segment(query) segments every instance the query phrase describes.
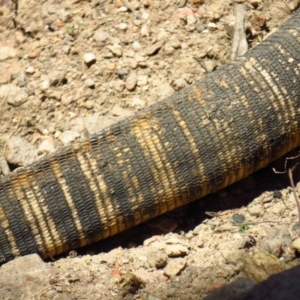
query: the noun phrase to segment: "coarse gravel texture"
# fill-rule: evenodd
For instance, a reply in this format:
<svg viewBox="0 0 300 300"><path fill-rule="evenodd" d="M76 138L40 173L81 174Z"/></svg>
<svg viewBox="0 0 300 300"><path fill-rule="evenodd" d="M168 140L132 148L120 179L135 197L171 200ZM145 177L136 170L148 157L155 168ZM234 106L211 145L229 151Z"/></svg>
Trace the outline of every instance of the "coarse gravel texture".
<svg viewBox="0 0 300 300"><path fill-rule="evenodd" d="M191 84L230 61L235 14L233 9L237 3L244 3L247 9L246 28L247 39L250 50L288 18L299 5L300 1L258 0L241 1L225 0L155 0L127 1L133 10L128 10L121 0L93 1L67 0L63 1L3 0L0 9L0 172L4 175L16 168L30 163L62 146L84 138L148 105L152 104ZM285 161L281 159L265 169L223 190L103 241L46 262L34 255L16 259L0 267L0 299L54 299L58 300L81 299L133 299L152 300L175 299L201 299L225 284L234 282L233 288L219 299L232 299L270 276L299 264L300 243L297 207L287 175L273 174L272 167L282 171ZM300 194L299 173L295 170L296 193Z"/></svg>

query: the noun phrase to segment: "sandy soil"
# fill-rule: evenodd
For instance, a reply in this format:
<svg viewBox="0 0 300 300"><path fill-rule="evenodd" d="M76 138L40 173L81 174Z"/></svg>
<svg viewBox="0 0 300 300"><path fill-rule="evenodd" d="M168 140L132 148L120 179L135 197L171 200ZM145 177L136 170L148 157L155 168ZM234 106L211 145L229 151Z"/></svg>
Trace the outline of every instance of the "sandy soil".
<svg viewBox="0 0 300 300"><path fill-rule="evenodd" d="M64 1L3 0L0 9L0 172L4 175L17 167L30 163L43 155L47 155L62 146L81 139L144 107L152 104L191 84L231 60L235 16L234 8L237 3L244 3L247 10L246 35L250 50L294 12L300 1L290 1L172 0L162 1L156 0L128 1L128 9L121 0L93 1L68 0ZM238 278L246 278L241 288L235 288L234 293L244 291L273 274L298 264L299 248L297 241L299 233L297 208L287 176L274 174L271 167L282 168L283 159L230 187L106 240L47 262L34 255L17 259L0 267L0 299L136 299L151 300L174 299L202 299L217 288ZM295 180L300 176L295 171Z"/></svg>

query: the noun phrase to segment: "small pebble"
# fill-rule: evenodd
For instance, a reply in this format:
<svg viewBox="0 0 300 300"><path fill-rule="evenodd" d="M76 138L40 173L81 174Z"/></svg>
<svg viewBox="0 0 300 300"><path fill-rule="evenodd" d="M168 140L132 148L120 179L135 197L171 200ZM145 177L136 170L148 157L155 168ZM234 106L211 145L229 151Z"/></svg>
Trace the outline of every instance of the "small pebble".
<svg viewBox="0 0 300 300"><path fill-rule="evenodd" d="M117 29L118 28L122 30L126 30L128 27L127 23L121 23L117 25Z"/></svg>
<svg viewBox="0 0 300 300"><path fill-rule="evenodd" d="M83 59L86 64L86 65L90 66L96 62L96 56L92 53L84 53L83 58Z"/></svg>
<svg viewBox="0 0 300 300"><path fill-rule="evenodd" d="M150 56L150 55L154 55L155 54L161 49L164 44L164 41L161 41L157 42L149 47L146 51L146 54Z"/></svg>
<svg viewBox="0 0 300 300"><path fill-rule="evenodd" d="M176 259L172 259L167 265L164 270L164 275L168 276L169 277L178 275L186 266L186 260L182 258L178 258Z"/></svg>
<svg viewBox="0 0 300 300"><path fill-rule="evenodd" d="M186 82L183 78L179 78L177 79L173 82L173 86L175 90L179 90L185 87L186 86Z"/></svg>
<svg viewBox="0 0 300 300"><path fill-rule="evenodd" d="M135 43L134 41L132 45L133 49L137 51L141 49L141 44L137 41L135 41Z"/></svg>
<svg viewBox="0 0 300 300"><path fill-rule="evenodd" d="M113 54L117 57L121 57L123 53L122 47L118 44L113 44L115 45L107 46L107 47L112 53Z"/></svg>
<svg viewBox="0 0 300 300"><path fill-rule="evenodd" d="M33 74L35 71L34 67L30 66L26 69L26 73L29 74Z"/></svg>
<svg viewBox="0 0 300 300"><path fill-rule="evenodd" d="M273 197L277 199L281 199L282 198L282 194L281 191L277 190L276 189L273 193Z"/></svg>
<svg viewBox="0 0 300 300"><path fill-rule="evenodd" d="M122 80L118 80L114 82L114 87L116 91L121 92L125 89L125 82Z"/></svg>
<svg viewBox="0 0 300 300"><path fill-rule="evenodd" d="M137 76L133 74L134 75L130 75L126 80L126 84L125 82L126 89L130 91L134 90L137 84Z"/></svg>
<svg viewBox="0 0 300 300"><path fill-rule="evenodd" d="M95 84L93 79L89 78L85 80L85 82L86 86L92 89L95 87Z"/></svg>
<svg viewBox="0 0 300 300"><path fill-rule="evenodd" d="M238 214L234 214L231 219L231 222L234 224L244 224L246 220L245 216L243 215Z"/></svg>
<svg viewBox="0 0 300 300"><path fill-rule="evenodd" d="M137 85L140 86L145 86L148 82L148 76L146 75L140 75L137 79Z"/></svg>
<svg viewBox="0 0 300 300"><path fill-rule="evenodd" d="M133 98L131 104L133 107L141 108L145 107L145 102L139 98Z"/></svg>

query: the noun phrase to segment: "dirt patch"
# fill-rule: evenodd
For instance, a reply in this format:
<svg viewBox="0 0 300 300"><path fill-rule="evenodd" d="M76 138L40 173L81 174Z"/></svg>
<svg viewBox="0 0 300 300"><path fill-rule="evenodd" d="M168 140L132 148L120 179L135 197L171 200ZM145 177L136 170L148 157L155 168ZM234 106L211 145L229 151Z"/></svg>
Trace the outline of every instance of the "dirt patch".
<svg viewBox="0 0 300 300"><path fill-rule="evenodd" d="M6 174L13 168L27 164L73 141L83 139L118 120L154 103L191 84L230 61L235 16L234 8L237 1L178 1L128 1L127 9L121 0L113 1L17 1L2 0L0 11L0 139L1 173ZM49 262L43 262L36 256L18 259L0 268L1 278L7 278L1 283L0 296L4 299L134 299L154 300L165 299L201 299L216 288L243 276L257 282L298 263L297 245L291 246L298 236L296 204L286 175L274 175L271 168L267 168L219 192L113 237ZM246 36L250 50L289 17L298 5L299 1L253 1L247 1ZM274 166L282 167L282 160Z"/></svg>

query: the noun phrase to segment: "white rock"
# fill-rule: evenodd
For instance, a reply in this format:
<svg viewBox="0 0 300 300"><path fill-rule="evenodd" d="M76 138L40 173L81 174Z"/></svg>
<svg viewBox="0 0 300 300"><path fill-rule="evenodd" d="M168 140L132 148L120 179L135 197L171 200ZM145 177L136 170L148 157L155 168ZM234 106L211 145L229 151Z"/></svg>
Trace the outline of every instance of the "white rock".
<svg viewBox="0 0 300 300"><path fill-rule="evenodd" d="M123 55L127 57L131 57L130 58L134 57L135 53L135 51L130 49L127 49L123 51Z"/></svg>
<svg viewBox="0 0 300 300"><path fill-rule="evenodd" d="M132 45L133 49L137 51L141 49L141 44L137 41L135 41L135 43L134 41Z"/></svg>
<svg viewBox="0 0 300 300"><path fill-rule="evenodd" d="M50 140L46 139L48 140L43 140L40 144L38 148L38 152L41 153L52 153L56 150L58 145L57 144L57 143L52 140Z"/></svg>
<svg viewBox="0 0 300 300"><path fill-rule="evenodd" d="M50 86L50 79L48 78L44 78L44 79L39 85L40 89L43 91L47 90Z"/></svg>
<svg viewBox="0 0 300 300"><path fill-rule="evenodd" d="M15 96L21 89L20 87L10 84L0 85L0 99L6 99L10 96Z"/></svg>
<svg viewBox="0 0 300 300"><path fill-rule="evenodd" d="M113 116L117 116L126 117L132 115L133 112L128 111L130 110L125 109L118 105L114 105L113 110L112 108L111 113Z"/></svg>
<svg viewBox="0 0 300 300"><path fill-rule="evenodd" d="M126 12L128 9L124 6L121 7L117 10L120 12Z"/></svg>
<svg viewBox="0 0 300 300"><path fill-rule="evenodd" d="M42 134L44 135L48 135L49 133L48 129L46 128L42 130Z"/></svg>
<svg viewBox="0 0 300 300"><path fill-rule="evenodd" d="M84 53L83 58L84 62L88 65L94 64L96 61L96 56L92 53Z"/></svg>
<svg viewBox="0 0 300 300"><path fill-rule="evenodd" d="M212 29L216 29L218 26L215 24L217 23L209 22L207 25L208 28Z"/></svg>
<svg viewBox="0 0 300 300"><path fill-rule="evenodd" d="M145 12L143 12L141 18L144 20L148 20L149 16L149 14Z"/></svg>
<svg viewBox="0 0 300 300"><path fill-rule="evenodd" d="M149 36L151 32L148 26L148 24L147 26L146 24L142 26L141 31L141 36L146 37L144 36Z"/></svg>
<svg viewBox="0 0 300 300"><path fill-rule="evenodd" d="M139 86L145 86L148 82L148 76L146 75L140 75L139 77L138 75L137 84Z"/></svg>
<svg viewBox="0 0 300 300"><path fill-rule="evenodd" d="M187 17L187 23L188 25L195 24L197 20L196 19L193 14L189 15Z"/></svg>
<svg viewBox="0 0 300 300"><path fill-rule="evenodd" d="M169 55L173 54L175 51L175 50L170 44L166 44L164 47L164 52Z"/></svg>
<svg viewBox="0 0 300 300"><path fill-rule="evenodd" d="M0 70L1 68L0 77L0 85L10 83L12 79L12 77L16 77L14 76L18 74L13 74L9 68L10 68L10 65L7 63L0 63Z"/></svg>
<svg viewBox="0 0 300 300"><path fill-rule="evenodd" d="M7 263L2 265L0 271L0 277L1 295L5 295L3 299L37 299L49 289L49 280L54 273L52 268L51 268L36 254L32 254L21 257L19 257Z"/></svg>
<svg viewBox="0 0 300 300"><path fill-rule="evenodd" d="M157 40L163 40L168 38L168 33L164 30L163 30L159 32L157 36Z"/></svg>
<svg viewBox="0 0 300 300"><path fill-rule="evenodd" d="M80 137L80 134L78 132L70 130L67 130L65 131L61 134L59 138L64 145L67 145L76 140L76 138Z"/></svg>
<svg viewBox="0 0 300 300"><path fill-rule="evenodd" d="M169 277L178 275L186 266L186 260L182 258L176 258L178 259L173 259L169 261L169 262L165 268L164 271L164 275L168 276Z"/></svg>
<svg viewBox="0 0 300 300"><path fill-rule="evenodd" d="M62 94L61 101L62 104L66 106L75 101L75 99L73 95L69 94Z"/></svg>
<svg viewBox="0 0 300 300"><path fill-rule="evenodd" d="M90 135L96 133L105 128L115 123L121 119L122 118L117 117L105 116L92 115L92 116L85 117L84 120L85 127L88 132Z"/></svg>
<svg viewBox="0 0 300 300"><path fill-rule="evenodd" d="M125 88L125 82L122 80L115 80L113 86L114 84L114 89L119 92L122 92Z"/></svg>
<svg viewBox="0 0 300 300"><path fill-rule="evenodd" d="M258 217L262 215L263 215L264 211L262 207L260 206L262 205L251 205L247 207L247 209L250 215L253 216Z"/></svg>
<svg viewBox="0 0 300 300"><path fill-rule="evenodd" d="M157 93L160 99L163 99L167 97L172 95L174 93L174 89L167 83L164 83L160 84L157 88Z"/></svg>
<svg viewBox="0 0 300 300"><path fill-rule="evenodd" d="M17 53L17 50L15 48L8 46L4 46L0 48L0 61L2 61L7 60L7 59L16 57Z"/></svg>
<svg viewBox="0 0 300 300"><path fill-rule="evenodd" d="M179 40L177 39L175 39L170 42L172 47L175 49L181 48L180 47L181 45Z"/></svg>
<svg viewBox="0 0 300 300"><path fill-rule="evenodd" d="M190 46L186 43L185 42L181 43L181 49L184 50L188 49L189 47Z"/></svg>
<svg viewBox="0 0 300 300"><path fill-rule="evenodd" d="M126 30L128 27L127 23L120 23L117 25L117 29L118 28L122 30Z"/></svg>
<svg viewBox="0 0 300 300"><path fill-rule="evenodd" d="M6 99L8 104L9 104L15 107L21 106L23 104L28 101L28 95L25 89L19 87L12 84L8 84L0 86L0 99Z"/></svg>
<svg viewBox="0 0 300 300"><path fill-rule="evenodd" d="M292 245L300 254L300 238L295 239L292 243Z"/></svg>
<svg viewBox="0 0 300 300"><path fill-rule="evenodd" d="M186 82L183 78L179 78L177 79L173 82L173 86L175 90L179 90L185 87L186 86Z"/></svg>
<svg viewBox="0 0 300 300"><path fill-rule="evenodd" d="M85 82L86 86L90 88L94 88L95 86L94 80L90 78L86 79Z"/></svg>
<svg viewBox="0 0 300 300"><path fill-rule="evenodd" d="M71 130L76 132L80 134L85 131L85 125L84 118L82 117L74 117L64 129L65 130Z"/></svg>
<svg viewBox="0 0 300 300"><path fill-rule="evenodd" d="M162 268L166 266L167 264L168 259L166 255L162 252L150 251L147 254L147 259L148 263L151 268L155 267L156 268Z"/></svg>
<svg viewBox="0 0 300 300"><path fill-rule="evenodd" d="M6 160L4 156L0 156L0 174L7 175L10 173L10 169Z"/></svg>
<svg viewBox="0 0 300 300"><path fill-rule="evenodd" d="M50 82L50 86L58 86L62 85L64 84L62 83L67 81L66 74L66 69L61 68L61 69L56 68L58 69L56 70L54 70L49 73L48 76Z"/></svg>
<svg viewBox="0 0 300 300"><path fill-rule="evenodd" d="M115 56L120 57L121 57L123 53L122 48L119 44L113 44L115 45L107 46L107 47Z"/></svg>
<svg viewBox="0 0 300 300"><path fill-rule="evenodd" d="M104 31L99 30L97 31L96 31L93 37L98 46L103 46L107 45L111 43L112 38L110 34Z"/></svg>
<svg viewBox="0 0 300 300"><path fill-rule="evenodd" d="M37 149L32 145L25 139L19 136L13 136L8 140L7 145L7 149L5 157L7 161L11 164L13 164L19 166L24 166L29 164L35 161L38 157L37 153Z"/></svg>
<svg viewBox="0 0 300 300"><path fill-rule="evenodd" d="M54 135L54 138L57 139L59 138L62 132L58 130L57 130Z"/></svg>
<svg viewBox="0 0 300 300"><path fill-rule="evenodd" d="M125 82L126 89L130 91L134 90L135 86L136 88L137 80L137 76L134 74L130 75L126 80L126 84Z"/></svg>
<svg viewBox="0 0 300 300"><path fill-rule="evenodd" d="M28 66L25 72L28 74L32 74L36 71L35 70L33 66L29 66L29 68Z"/></svg>
<svg viewBox="0 0 300 300"><path fill-rule="evenodd" d="M134 59L128 59L127 62L127 66L133 69L136 69L138 65L138 62Z"/></svg>
<svg viewBox="0 0 300 300"><path fill-rule="evenodd" d="M145 107L145 102L139 98L133 98L131 104L133 107L141 108Z"/></svg>

